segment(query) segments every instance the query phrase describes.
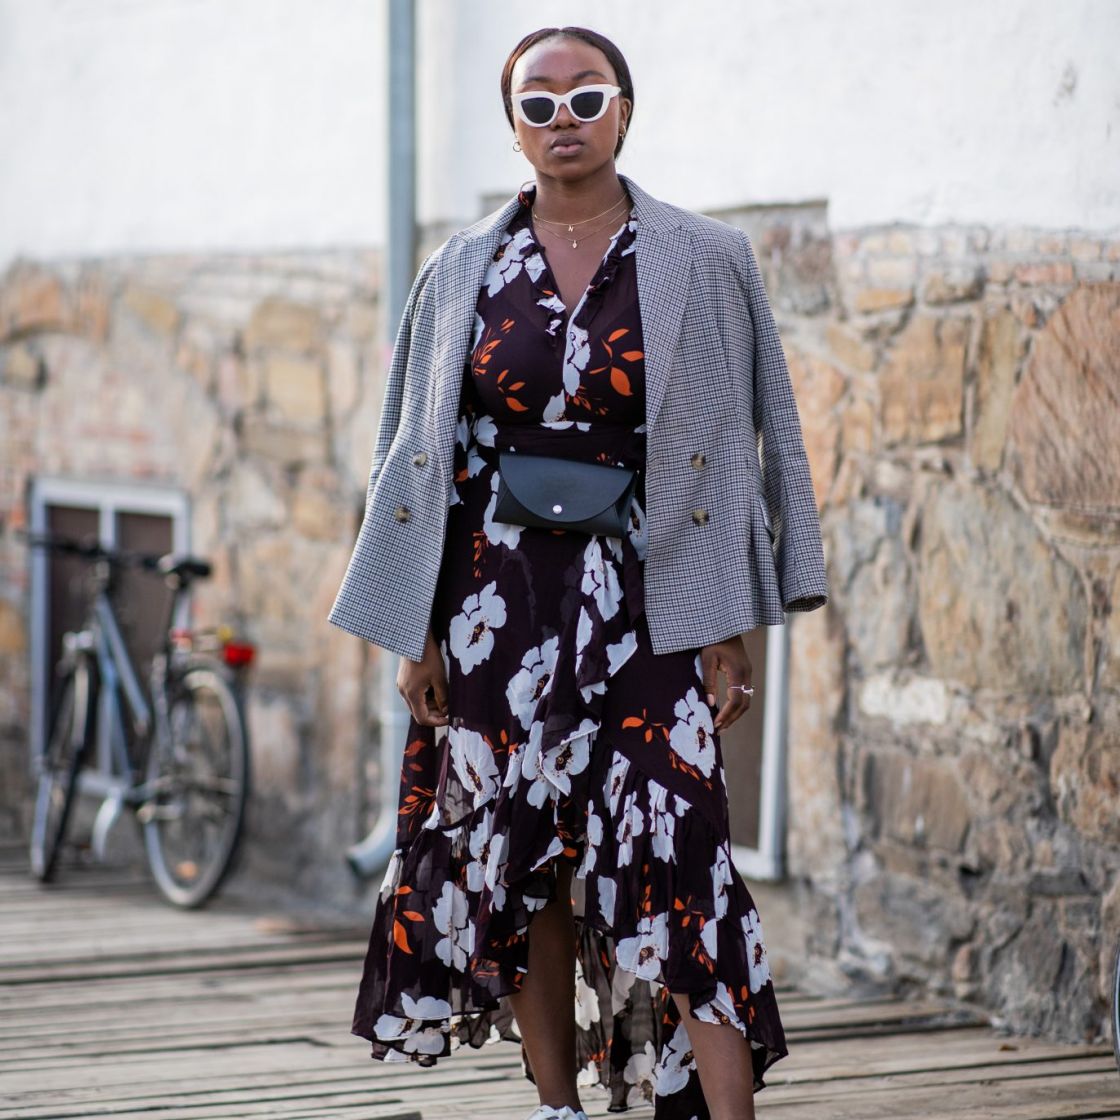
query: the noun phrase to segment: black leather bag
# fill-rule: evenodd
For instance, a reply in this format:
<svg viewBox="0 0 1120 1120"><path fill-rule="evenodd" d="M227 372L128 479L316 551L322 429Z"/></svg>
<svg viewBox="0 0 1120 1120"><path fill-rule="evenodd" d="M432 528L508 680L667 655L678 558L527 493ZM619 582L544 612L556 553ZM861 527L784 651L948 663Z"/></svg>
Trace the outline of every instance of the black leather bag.
<svg viewBox="0 0 1120 1120"><path fill-rule="evenodd" d="M527 526L564 529L620 537L627 532L630 505L637 483L636 469L542 455L503 451L499 453L499 483L494 520Z"/></svg>

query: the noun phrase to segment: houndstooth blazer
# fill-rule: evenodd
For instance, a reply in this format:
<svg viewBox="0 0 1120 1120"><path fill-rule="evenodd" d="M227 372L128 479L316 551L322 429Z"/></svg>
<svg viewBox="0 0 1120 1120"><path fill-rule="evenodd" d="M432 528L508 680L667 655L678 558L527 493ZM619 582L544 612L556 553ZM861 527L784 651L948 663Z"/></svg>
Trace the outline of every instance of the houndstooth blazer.
<svg viewBox="0 0 1120 1120"><path fill-rule="evenodd" d="M797 409L781 344L749 236L724 222L657 200L621 173L638 222L635 257L645 355L647 423L645 609L654 653L693 649L784 619L783 611L809 611L825 604L828 596L819 521ZM370 472L363 521L341 586L328 617L333 624L412 660L421 661L443 553L462 380L480 286L500 240L519 205L516 195L493 213L451 237L424 261L409 294L392 355Z"/></svg>

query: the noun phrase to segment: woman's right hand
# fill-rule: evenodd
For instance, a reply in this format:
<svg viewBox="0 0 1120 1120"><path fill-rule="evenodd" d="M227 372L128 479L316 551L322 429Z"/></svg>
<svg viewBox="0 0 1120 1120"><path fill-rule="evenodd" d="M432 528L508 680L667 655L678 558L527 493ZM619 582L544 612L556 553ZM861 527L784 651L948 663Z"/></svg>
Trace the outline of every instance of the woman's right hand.
<svg viewBox="0 0 1120 1120"><path fill-rule="evenodd" d="M449 723L447 701L448 691L446 669L441 652L429 627L426 639L423 659L419 663L402 656L397 677L397 687L417 723L427 726L442 726Z"/></svg>

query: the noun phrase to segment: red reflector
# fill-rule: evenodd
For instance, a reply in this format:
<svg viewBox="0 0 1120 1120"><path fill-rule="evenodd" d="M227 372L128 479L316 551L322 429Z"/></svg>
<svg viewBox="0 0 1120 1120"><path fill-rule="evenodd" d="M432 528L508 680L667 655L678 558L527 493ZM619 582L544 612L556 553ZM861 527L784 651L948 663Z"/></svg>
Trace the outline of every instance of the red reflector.
<svg viewBox="0 0 1120 1120"><path fill-rule="evenodd" d="M253 659L256 649L250 645L234 643L228 643L223 648L223 658L226 664L236 667L249 664Z"/></svg>

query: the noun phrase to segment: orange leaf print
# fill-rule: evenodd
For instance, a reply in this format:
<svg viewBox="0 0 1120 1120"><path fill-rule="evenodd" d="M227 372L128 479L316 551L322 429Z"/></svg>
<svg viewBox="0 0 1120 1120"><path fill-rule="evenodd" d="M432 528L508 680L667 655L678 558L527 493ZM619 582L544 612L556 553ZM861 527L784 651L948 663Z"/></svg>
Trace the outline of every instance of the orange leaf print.
<svg viewBox="0 0 1120 1120"><path fill-rule="evenodd" d="M408 946L405 928L399 920L394 920L394 940L397 946L403 951L411 955L413 952Z"/></svg>
<svg viewBox="0 0 1120 1120"><path fill-rule="evenodd" d="M629 328L621 328L611 333L608 337L608 342L613 342L627 333L628 333Z"/></svg>
<svg viewBox="0 0 1120 1120"><path fill-rule="evenodd" d="M641 727L644 722L641 718L631 716L623 719L621 726L624 728Z"/></svg>
<svg viewBox="0 0 1120 1120"><path fill-rule="evenodd" d="M615 391L622 395L627 396L631 395L630 381L626 373L617 367L612 367L611 372L611 384Z"/></svg>
<svg viewBox="0 0 1120 1120"><path fill-rule="evenodd" d="M630 361L640 360L644 355L642 350L630 350L622 353L621 357L625 360Z"/></svg>
<svg viewBox="0 0 1120 1120"><path fill-rule="evenodd" d="M403 916L410 920L423 922L425 919L421 913L414 911L403 911Z"/></svg>
<svg viewBox="0 0 1120 1120"><path fill-rule="evenodd" d="M528 406L511 397L506 397L506 404L515 411L527 411Z"/></svg>

